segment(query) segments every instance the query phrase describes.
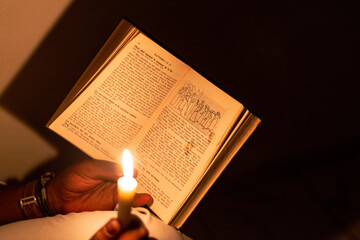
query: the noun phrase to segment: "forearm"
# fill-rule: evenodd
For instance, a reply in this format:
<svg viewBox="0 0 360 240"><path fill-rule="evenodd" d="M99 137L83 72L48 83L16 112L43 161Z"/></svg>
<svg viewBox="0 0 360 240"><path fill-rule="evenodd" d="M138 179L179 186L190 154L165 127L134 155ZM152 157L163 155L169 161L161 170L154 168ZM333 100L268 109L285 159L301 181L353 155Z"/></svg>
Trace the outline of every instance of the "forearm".
<svg viewBox="0 0 360 240"><path fill-rule="evenodd" d="M50 216L48 209L44 207L44 200L41 194L41 190L40 181L32 181L22 185L4 186L0 187L0 225L9 223L25 219L39 218L45 216Z"/></svg>
<svg viewBox="0 0 360 240"><path fill-rule="evenodd" d="M24 185L17 185L15 186L1 186L0 189L0 225L1 225L12 222L21 220L24 218L23 217L19 203L19 200L23 197Z"/></svg>

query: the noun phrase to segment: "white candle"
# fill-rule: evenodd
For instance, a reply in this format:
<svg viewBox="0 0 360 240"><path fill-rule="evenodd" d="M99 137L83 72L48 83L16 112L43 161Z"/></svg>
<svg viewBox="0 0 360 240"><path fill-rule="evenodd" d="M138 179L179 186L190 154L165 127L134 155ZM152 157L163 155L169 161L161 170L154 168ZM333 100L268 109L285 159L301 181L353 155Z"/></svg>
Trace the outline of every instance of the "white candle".
<svg viewBox="0 0 360 240"><path fill-rule="evenodd" d="M136 192L137 182L133 177L134 173L133 162L131 154L129 150L125 149L122 156L122 162L123 174L124 176L118 179L118 194L119 198L118 213L118 218L121 224L121 229L126 229L131 221L131 210Z"/></svg>

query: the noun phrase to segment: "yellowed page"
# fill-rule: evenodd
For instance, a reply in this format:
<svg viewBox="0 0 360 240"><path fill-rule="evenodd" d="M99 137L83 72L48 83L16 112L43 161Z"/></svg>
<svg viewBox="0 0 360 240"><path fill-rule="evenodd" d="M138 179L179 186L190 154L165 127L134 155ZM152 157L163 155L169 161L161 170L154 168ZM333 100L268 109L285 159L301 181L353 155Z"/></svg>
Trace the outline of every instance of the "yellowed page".
<svg viewBox="0 0 360 240"><path fill-rule="evenodd" d="M165 222L169 223L188 196L205 170L239 114L243 106L238 102L191 69L186 75L169 98L165 107L161 109L149 130L139 137L139 141L135 142L134 154L137 161L138 179L140 184L139 191L151 193L154 199L151 209Z"/></svg>
<svg viewBox="0 0 360 240"><path fill-rule="evenodd" d="M87 88L98 75L106 66L128 42L141 32L130 23L123 18L116 28L89 65L79 79L60 105L47 124L48 127L75 99L81 94L83 90Z"/></svg>
<svg viewBox="0 0 360 240"><path fill-rule="evenodd" d="M145 127L156 110L160 106L171 90L188 69L188 66L184 64L144 35L139 34L103 69L95 80L84 91L49 127L92 157L98 159L117 160L122 150L130 145L133 140Z"/></svg>

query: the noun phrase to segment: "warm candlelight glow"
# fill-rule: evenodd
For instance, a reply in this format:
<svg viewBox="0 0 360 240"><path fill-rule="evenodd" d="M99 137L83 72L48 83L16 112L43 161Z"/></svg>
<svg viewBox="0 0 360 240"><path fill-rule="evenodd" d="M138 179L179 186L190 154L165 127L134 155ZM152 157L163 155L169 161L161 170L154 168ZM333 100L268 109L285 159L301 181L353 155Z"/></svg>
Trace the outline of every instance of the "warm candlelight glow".
<svg viewBox="0 0 360 240"><path fill-rule="evenodd" d="M133 177L134 173L133 161L132 158L131 154L129 150L125 149L123 152L122 159L122 163L123 173L124 177Z"/></svg>
<svg viewBox="0 0 360 240"><path fill-rule="evenodd" d="M131 209L136 192L137 182L133 177L134 173L133 161L131 154L129 150L125 149L123 152L122 159L123 177L118 179L118 194L119 198L118 213L118 217L121 223L123 228L127 227L130 221L130 217Z"/></svg>
<svg viewBox="0 0 360 240"><path fill-rule="evenodd" d="M129 195L129 197L133 197L134 193L135 190L137 186L137 182L134 178L130 177L123 177L118 179L118 184L119 190L120 188L122 192L122 196L127 195ZM126 194L127 193L129 194Z"/></svg>

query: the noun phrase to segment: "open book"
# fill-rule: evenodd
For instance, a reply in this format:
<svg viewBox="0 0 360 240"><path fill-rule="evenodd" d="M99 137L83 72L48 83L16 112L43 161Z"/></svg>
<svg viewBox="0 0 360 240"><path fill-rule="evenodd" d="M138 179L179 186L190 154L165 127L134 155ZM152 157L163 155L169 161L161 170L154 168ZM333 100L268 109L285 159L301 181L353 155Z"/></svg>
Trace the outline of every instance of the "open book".
<svg viewBox="0 0 360 240"><path fill-rule="evenodd" d="M254 130L260 122L259 118L246 109L243 105L214 85L186 64L160 46L126 20L122 20L104 45L49 121L47 126L93 158L119 161L122 151L126 148L130 150L134 158L134 164L138 171L138 192L149 192L154 200L150 208L161 219L166 223L177 227L181 226L223 170Z"/></svg>

